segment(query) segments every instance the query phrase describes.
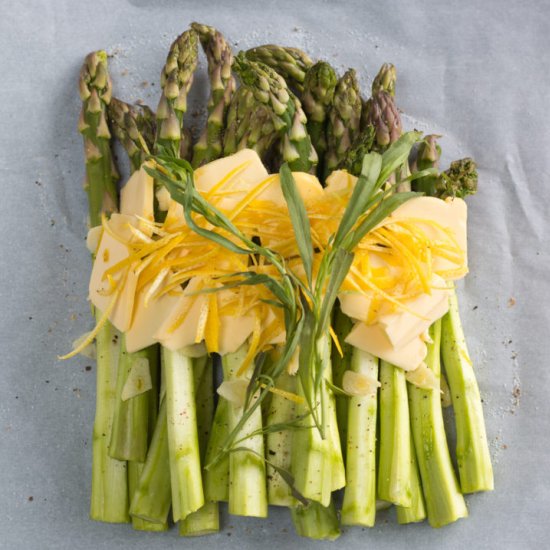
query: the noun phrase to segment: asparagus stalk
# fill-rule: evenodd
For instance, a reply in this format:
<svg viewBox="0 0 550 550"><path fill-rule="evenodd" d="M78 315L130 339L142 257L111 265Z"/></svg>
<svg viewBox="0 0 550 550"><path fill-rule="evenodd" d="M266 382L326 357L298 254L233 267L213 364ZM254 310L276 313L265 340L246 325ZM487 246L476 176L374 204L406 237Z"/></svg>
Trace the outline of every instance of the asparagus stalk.
<svg viewBox="0 0 550 550"><path fill-rule="evenodd" d="M250 60L263 63L278 73L288 84L290 88L301 94L304 89L304 81L308 70L313 64L311 58L304 52L297 48L269 44L256 47L251 49L246 52L246 57Z"/></svg>
<svg viewBox="0 0 550 550"><path fill-rule="evenodd" d="M320 364L315 367L316 372L323 372L320 388L311 395L307 374L300 372L300 380L298 384L298 394L304 397L305 403L298 408L299 414L304 417L302 428L294 431L292 441L292 470L296 488L305 498L321 503L325 508L329 505L332 492L345 486L345 472L337 423L334 397L327 385L333 381L330 360L330 337L326 335L319 338L314 344L317 348L316 356ZM311 408L316 409L319 421L322 425L322 431L318 426L312 425L313 419Z"/></svg>
<svg viewBox="0 0 550 550"><path fill-rule="evenodd" d="M327 149L325 159L325 175L330 174L342 161L347 151L359 135L362 105L355 69L350 69L337 81L332 106L329 112L327 128Z"/></svg>
<svg viewBox="0 0 550 550"><path fill-rule="evenodd" d="M443 420L441 403L439 391L422 389L409 383L408 389L412 428L415 449L419 467L426 504L428 520L432 527L440 527L467 516L468 512L454 472L448 448ZM433 342L428 345L427 365L439 380L440 374L440 357L441 321L436 321L430 329L430 336Z"/></svg>
<svg viewBox="0 0 550 550"><path fill-rule="evenodd" d="M124 523L129 521L128 506L127 462L114 459L109 456L109 435L111 431L115 402L115 393L121 335L110 323L106 323L99 332L96 338L97 360L97 378L96 411L93 434L92 481L90 516L94 520L112 523ZM97 309L96 314L97 322L103 315Z"/></svg>
<svg viewBox="0 0 550 550"><path fill-rule="evenodd" d="M215 458L223 451L223 445L226 437L229 432L229 402L220 396L217 405L212 426L212 430L209 437L206 452L205 464L210 465L205 473L205 500L216 502L229 500L229 458L227 455L217 462L214 462Z"/></svg>
<svg viewBox="0 0 550 550"><path fill-rule="evenodd" d="M151 109L144 105L130 105L116 98L112 98L109 108L109 119L114 134L121 143L126 151L130 160L132 172L138 170L145 159L146 155L153 151L153 146L156 129L155 126L155 116Z"/></svg>
<svg viewBox="0 0 550 550"><path fill-rule="evenodd" d="M331 499L329 506L325 507L317 502L312 501L306 506L298 506L291 508L292 517L295 528L298 535L309 538L319 540L327 540L332 541L338 538L341 534L334 501Z"/></svg>
<svg viewBox="0 0 550 550"><path fill-rule="evenodd" d="M153 438L153 434L156 426L159 408L159 383L160 373L158 357L158 349L152 348L148 348L149 353L154 351L154 360L150 362L152 387L148 394L148 431L149 439L148 444L150 445ZM128 464L128 476L130 504L138 488L140 479L146 463L130 461ZM136 516L132 516L132 525L135 530L148 531L163 531L167 530L168 526L166 522L162 523L151 522Z"/></svg>
<svg viewBox="0 0 550 550"><path fill-rule="evenodd" d="M241 440L229 454L229 513L235 515L262 517L267 517L267 498L265 461L263 460L264 452L264 442L262 432L262 410L258 407L244 425L237 435L237 441ZM235 352L222 357L224 380L234 380L247 354L247 344L245 344ZM228 424L230 432L234 430L242 416L244 411L244 407L229 402L228 407Z"/></svg>
<svg viewBox="0 0 550 550"><path fill-rule="evenodd" d="M292 431L284 428L277 431L270 431L268 427L276 425L284 426L296 418L296 403L279 394L273 394L266 418L268 429L266 438L267 456L269 463L283 470L290 471L291 465ZM267 464L267 478L268 500L269 504L281 506L293 506L294 500L289 485L281 476L277 469ZM277 380L277 388L292 393L296 393L296 377L283 372Z"/></svg>
<svg viewBox="0 0 550 550"><path fill-rule="evenodd" d="M283 160L288 163L291 170L308 172L313 169L317 163L317 155L312 145L306 127L307 120L299 100L288 88L286 83L282 77L268 66L259 62L250 61L241 52L235 59L234 67L241 81L242 86L251 92L257 105L266 109L270 116L274 127L281 139L281 148Z"/></svg>
<svg viewBox="0 0 550 550"><path fill-rule="evenodd" d="M146 458L148 443L149 405L152 389L123 401L122 396L123 390L131 370L138 360L146 360L151 371L157 371L157 349L153 347L145 349L139 352L128 354L125 348L125 340L123 335L117 377L116 402L111 433L109 453L111 457L121 460L144 462Z"/></svg>
<svg viewBox="0 0 550 550"><path fill-rule="evenodd" d="M327 148L326 129L329 109L332 104L337 81L337 75L333 68L326 62L320 61L308 69L305 75L303 92L302 97L303 108L307 118L307 129L311 138L312 144L318 155L321 163Z"/></svg>
<svg viewBox="0 0 550 550"><path fill-rule="evenodd" d="M334 382L337 387L341 388L343 383L343 377L345 372L350 369L353 350L352 346L345 343L345 339L348 335L352 327L352 320L342 312L339 307L335 307L333 319L333 328L342 350L342 356L337 348L333 345L331 358ZM336 404L337 422L341 441L347 443L348 415L349 398L345 395L335 395ZM346 444L344 443L342 451L345 458Z"/></svg>
<svg viewBox="0 0 550 550"><path fill-rule="evenodd" d="M402 506L396 506L397 518L399 524L406 524L420 522L426 518L426 512L424 499L421 486L413 439L411 431L409 440L410 442L410 476L411 498L410 505L406 507Z"/></svg>
<svg viewBox="0 0 550 550"><path fill-rule="evenodd" d="M165 152L179 158L182 152L187 146L185 136L182 130L184 114L187 110L187 96L193 80L193 76L198 60L198 34L193 30L187 30L174 41L170 48L165 65L162 70L160 83L162 88L162 93L156 113L157 123L156 146L157 152Z"/></svg>
<svg viewBox="0 0 550 550"><path fill-rule="evenodd" d="M492 490L494 485L491 461L487 439L480 395L472 364L468 352L460 319L456 294L453 292L450 299L450 309L443 319L441 329L441 347L442 357L451 393L455 417L457 438L456 451L461 487L464 493Z"/></svg>
<svg viewBox="0 0 550 550"><path fill-rule="evenodd" d="M197 167L220 157L222 153L223 141L222 137L229 105L236 86L235 80L231 72L231 68L233 61L233 55L230 47L221 33L212 27L193 22L192 27L198 35L202 46L207 57L211 91L207 106L208 112L207 124L194 148L193 161L193 167Z"/></svg>
<svg viewBox="0 0 550 550"><path fill-rule="evenodd" d="M385 361L380 361L380 443L378 477L378 498L405 507L411 506L411 459L409 410L407 396L407 384L404 371Z"/></svg>
<svg viewBox="0 0 550 550"><path fill-rule="evenodd" d="M155 427L145 462L132 498L130 509L130 514L134 517L140 518L149 522L166 525L171 502L171 482L169 465L168 430L166 401L164 397L161 402Z"/></svg>
<svg viewBox="0 0 550 550"><path fill-rule="evenodd" d="M395 66L390 63L384 63L375 77L372 84L372 91L373 95L380 91L384 91L394 98L395 94L395 89L397 76Z"/></svg>
<svg viewBox="0 0 550 550"><path fill-rule="evenodd" d="M198 436L195 400L193 365L193 360L182 352L175 352L162 347L162 363L164 371L166 386L168 437L172 498L172 509L174 522L185 518L197 510L204 504Z"/></svg>
<svg viewBox="0 0 550 550"><path fill-rule="evenodd" d="M97 375L96 416L94 421L92 471L92 485L90 515L92 519L108 522L128 522L127 467L125 462L112 459L109 455L109 439L113 418L120 335L108 321L101 328L96 338L97 354ZM89 216L91 227L99 226L103 214L108 214L116 210L118 200L116 188L117 176L111 153L111 136L107 123L107 108L111 100L112 89L108 69L106 51L97 51L87 56L80 72L79 89L82 105L78 128L83 136L86 165L86 186L89 202ZM95 314L98 321L103 315L97 310Z"/></svg>
<svg viewBox="0 0 550 550"><path fill-rule="evenodd" d="M197 423L201 463L204 464L206 448L212 425L214 410L213 379L213 364L212 359L205 356L196 361L194 367L194 382L197 411ZM213 533L219 531L219 510L217 502L206 501L204 505L195 512L189 515L179 523L179 533L183 536L198 536ZM206 479L203 475L203 484Z"/></svg>
<svg viewBox="0 0 550 550"><path fill-rule="evenodd" d="M376 392L370 395L362 396L353 396L349 398L347 447L346 460L346 467L347 483L345 488L341 519L343 525L351 525L374 526L376 507L376 434L377 412L377 396ZM378 359L361 350L354 347L350 366L353 372L364 374L377 380L378 372Z"/></svg>

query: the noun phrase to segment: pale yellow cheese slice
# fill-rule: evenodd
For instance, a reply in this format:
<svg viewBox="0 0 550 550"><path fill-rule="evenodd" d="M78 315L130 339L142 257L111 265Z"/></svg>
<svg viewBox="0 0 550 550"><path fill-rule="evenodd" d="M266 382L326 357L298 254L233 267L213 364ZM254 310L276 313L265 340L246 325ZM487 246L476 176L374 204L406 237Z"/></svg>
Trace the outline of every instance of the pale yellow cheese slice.
<svg viewBox="0 0 550 550"><path fill-rule="evenodd" d="M443 228L450 232L456 243L464 253L464 262L456 263L439 256L434 256L433 269L437 271L455 270L467 266L467 205L465 201L459 198L450 198L443 200L433 197L417 197L406 202L398 208L389 216L389 220L401 220L412 219L431 241L449 241L449 236ZM461 278L465 274L446 277L452 279ZM422 219L431 221L438 224L422 223Z"/></svg>
<svg viewBox="0 0 550 550"><path fill-rule="evenodd" d="M154 180L145 170L146 163L144 163L139 170L134 172L121 190L120 199L120 210L121 214L132 215L138 216L152 222L154 221ZM136 220L138 229L150 237L151 234L151 226L145 222Z"/></svg>
<svg viewBox="0 0 550 550"><path fill-rule="evenodd" d="M414 370L423 362L427 354L427 347L420 337L415 338L399 348L395 348L391 343L382 327L377 324L369 326L361 322L357 322L345 340L347 343L406 370Z"/></svg>

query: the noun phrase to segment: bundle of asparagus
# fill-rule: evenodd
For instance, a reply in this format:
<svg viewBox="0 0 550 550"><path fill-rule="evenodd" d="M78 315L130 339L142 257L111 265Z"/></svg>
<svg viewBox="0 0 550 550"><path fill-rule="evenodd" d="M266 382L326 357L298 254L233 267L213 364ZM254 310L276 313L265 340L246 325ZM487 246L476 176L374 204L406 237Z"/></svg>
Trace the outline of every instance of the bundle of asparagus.
<svg viewBox="0 0 550 550"><path fill-rule="evenodd" d="M289 507L298 535L331 540L340 535L340 525L374 526L377 506L395 504L399 524L427 520L436 528L468 515L463 494L494 488L479 392L459 317L452 281L466 273L463 233L438 214L444 208L466 209L460 198L476 191L477 175L472 159L457 160L440 173L438 137L403 132L395 102L396 70L385 63L374 80L370 99L362 99L353 68L339 78L328 62L314 62L301 50L269 44L235 56L219 30L196 22L172 44L161 74L162 95L156 112L112 98L105 51L89 54L79 75L83 110L78 124L84 140L91 227L88 243L95 259L90 291L97 325L66 357L74 356L95 341L97 352L97 399L94 429L91 518L108 522L131 522L136 530L167 530L170 510L184 537L219 531L219 502L228 501L229 514L267 517L269 504ZM187 97L197 65L199 42L206 53L211 89L206 126L194 146L186 125ZM457 433L455 473L444 427L440 389L449 384ZM121 142L129 157L133 174L118 196L111 146L112 134ZM220 365L224 375L215 400L214 383ZM342 488L343 498L340 512L333 494ZM324 188L314 175L318 162Z"/></svg>

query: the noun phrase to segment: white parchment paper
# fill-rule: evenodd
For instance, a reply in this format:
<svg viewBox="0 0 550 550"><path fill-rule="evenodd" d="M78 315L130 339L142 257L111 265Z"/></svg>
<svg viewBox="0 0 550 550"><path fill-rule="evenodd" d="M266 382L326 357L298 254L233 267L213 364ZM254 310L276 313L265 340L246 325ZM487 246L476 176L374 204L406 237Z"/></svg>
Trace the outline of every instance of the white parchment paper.
<svg viewBox="0 0 550 550"><path fill-rule="evenodd" d="M111 67L116 95L128 101L141 99L155 108L158 98L158 76L171 40L194 19L219 27L239 50L271 41L305 48L314 58L325 58L341 71L355 66L365 90L382 62L391 60L398 68L397 101L407 127L442 134L443 162L471 154L479 164L479 193L469 200L470 274L460 288L461 311L484 402L495 472L496 491L468 497L470 518L436 531L424 525L397 526L393 512L380 513L375 529L348 529L334 546L345 548L544 548L548 546L550 501L550 331L550 234L547 220L550 209L550 3L543 1L382 2L342 1L301 2L134 0L2 0L0 23L0 339L0 549L195 548L312 548L320 544L296 537L286 509L272 509L268 520L240 519L224 515L222 533L201 539L180 540L175 529L165 534L134 533L129 526L100 525L88 519L92 425L95 402L95 365L83 358L60 364L55 357L68 350L73 340L92 325L85 297L90 264L85 245L87 203L81 184L84 172L81 138L75 130L80 104L75 83L84 54L103 47L112 54ZM195 104L204 103L208 86L203 63L192 94Z"/></svg>

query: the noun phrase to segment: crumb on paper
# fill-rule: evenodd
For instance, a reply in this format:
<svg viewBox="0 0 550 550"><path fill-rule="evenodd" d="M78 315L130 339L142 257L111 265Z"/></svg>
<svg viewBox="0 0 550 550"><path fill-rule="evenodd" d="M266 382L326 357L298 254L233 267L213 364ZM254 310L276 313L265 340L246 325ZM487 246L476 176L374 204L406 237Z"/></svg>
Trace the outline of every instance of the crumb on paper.
<svg viewBox="0 0 550 550"><path fill-rule="evenodd" d="M516 305L516 301L515 297L510 297L507 303L508 307L510 308Z"/></svg>
<svg viewBox="0 0 550 550"><path fill-rule="evenodd" d="M150 85L148 81L146 80L145 80L141 82L140 85L141 88L146 88Z"/></svg>

